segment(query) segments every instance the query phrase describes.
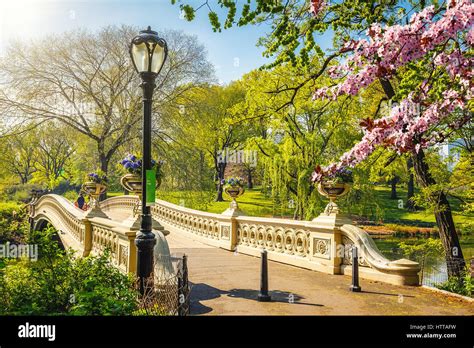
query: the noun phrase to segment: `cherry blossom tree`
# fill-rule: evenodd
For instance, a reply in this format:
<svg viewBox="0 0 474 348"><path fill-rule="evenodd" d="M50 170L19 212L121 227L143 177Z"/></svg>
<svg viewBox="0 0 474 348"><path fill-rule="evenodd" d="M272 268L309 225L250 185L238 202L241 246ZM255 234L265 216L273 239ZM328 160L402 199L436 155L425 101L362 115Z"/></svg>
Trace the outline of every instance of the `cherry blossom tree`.
<svg viewBox="0 0 474 348"><path fill-rule="evenodd" d="M426 165L424 150L447 139L456 130L472 121L474 60L473 56L474 30L474 4L469 0L449 0L446 7L428 6L418 13L414 14L406 25L383 26L379 24L372 24L362 39L347 41L339 52L347 57L343 64L329 68L328 72L335 82L332 86L320 88L314 94L315 99L323 98L335 99L343 95L357 95L361 90L377 81L381 83L388 100L392 103L389 114L377 119L368 118L361 123L364 134L360 142L348 151L336 162L315 171L311 180L316 183L346 167L354 167L371 155L378 146L394 149L399 153L412 152L415 171L422 189L432 187L436 184ZM435 215L446 254L449 275L458 275L464 265L464 261L448 201L442 189L430 191L429 200L436 206ZM317 15L320 2L312 1L312 11ZM395 92L395 82L398 87Z"/></svg>

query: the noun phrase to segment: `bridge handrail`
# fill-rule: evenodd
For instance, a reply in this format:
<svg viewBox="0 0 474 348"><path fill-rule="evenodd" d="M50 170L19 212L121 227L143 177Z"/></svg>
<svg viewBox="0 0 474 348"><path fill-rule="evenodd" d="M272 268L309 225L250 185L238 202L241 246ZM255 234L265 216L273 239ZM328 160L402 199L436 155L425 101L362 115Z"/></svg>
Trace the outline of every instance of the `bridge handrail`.
<svg viewBox="0 0 474 348"><path fill-rule="evenodd" d="M156 200L155 205L151 207L151 213L156 220L163 224L167 230L187 233L191 238L225 249L259 257L263 247L267 250L269 259L296 266L333 274L351 274L351 260L350 249L355 243L359 250L360 275L365 278L397 284L416 285L418 281L419 264L405 259L390 261L384 257L368 234L357 226L330 224L320 221L302 221L286 219L245 216L233 216L204 212L188 208L161 200ZM106 246L110 247L118 264L128 269L132 264L130 260L136 253L133 241L135 234L119 223L106 219L97 217L88 219L85 226L90 225L90 240L85 248L97 253ZM106 212L117 209L131 214L138 201L138 196L117 196L101 202L101 208ZM68 210L77 209L63 198L56 198L57 201L66 206Z"/></svg>
<svg viewBox="0 0 474 348"><path fill-rule="evenodd" d="M53 194L48 194L42 196L30 206L30 219L36 219L41 215L59 230L64 230L64 232L70 232L71 237L73 237L75 241L82 245L85 238L85 231L83 221L85 217L85 212L75 206L64 197Z"/></svg>
<svg viewBox="0 0 474 348"><path fill-rule="evenodd" d="M125 272L135 272L136 264L136 251L134 243L136 231L132 231L128 228L119 222L104 218L98 217L88 217L86 212L76 207L68 200L62 196L54 194L47 194L34 201L30 205L30 218L33 224L33 229L41 221L47 221L56 228L60 234L61 239L66 240L70 236L75 240L70 243L78 242L72 247L79 248L83 256L100 253L106 248L110 249L113 263Z"/></svg>

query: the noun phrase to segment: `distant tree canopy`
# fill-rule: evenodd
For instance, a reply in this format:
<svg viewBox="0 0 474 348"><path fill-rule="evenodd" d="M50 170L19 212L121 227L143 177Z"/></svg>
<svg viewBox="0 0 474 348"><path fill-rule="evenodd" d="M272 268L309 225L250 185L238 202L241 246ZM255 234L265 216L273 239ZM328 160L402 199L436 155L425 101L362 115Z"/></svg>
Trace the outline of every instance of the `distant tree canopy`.
<svg viewBox="0 0 474 348"><path fill-rule="evenodd" d="M108 173L110 161L119 148L139 135L142 117L140 80L130 61L128 45L132 37L138 32L138 28L127 26L103 28L94 34L80 29L67 33L68 40L63 40L64 35L47 37L33 42L12 42L5 56L0 61L0 79L2 83L0 90L0 107L3 115L12 119L14 123L29 120L31 125L50 120L56 120L89 138L95 145L94 161L104 173ZM199 44L195 38L176 31L169 30L161 34L167 38L170 49L168 59L157 81L157 91L154 101L154 122L159 124L160 108L171 103L187 89L213 81L213 68L207 60L205 49Z"/></svg>

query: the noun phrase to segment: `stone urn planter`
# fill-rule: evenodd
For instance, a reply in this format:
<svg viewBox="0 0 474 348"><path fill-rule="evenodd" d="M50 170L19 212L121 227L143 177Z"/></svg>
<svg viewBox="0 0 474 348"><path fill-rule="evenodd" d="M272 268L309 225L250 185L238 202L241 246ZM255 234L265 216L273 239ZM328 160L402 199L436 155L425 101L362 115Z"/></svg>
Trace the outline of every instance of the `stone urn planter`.
<svg viewBox="0 0 474 348"><path fill-rule="evenodd" d="M323 181L318 184L318 192L325 197L329 198L330 202L326 207L324 213L327 215L334 213L336 214L339 213L339 208L335 202L337 198L341 197L348 193L351 187L349 183L328 181Z"/></svg>
<svg viewBox="0 0 474 348"><path fill-rule="evenodd" d="M237 186L227 186L224 188L224 192L231 197L232 201L230 205L230 208L233 209L238 209L238 205L236 199L244 194L245 190L243 187Z"/></svg>
<svg viewBox="0 0 474 348"><path fill-rule="evenodd" d="M122 186L123 187L128 191L133 194L137 195L141 198L142 190L142 177L136 174L125 174L125 175L121 177L120 182Z"/></svg>
<svg viewBox="0 0 474 348"><path fill-rule="evenodd" d="M245 193L245 189L241 186L235 185L236 186L231 185L228 185L224 186L224 191L232 200L230 204L230 207L222 214L227 215L243 215L243 212L240 210L237 202L236 199L241 196Z"/></svg>
<svg viewBox="0 0 474 348"><path fill-rule="evenodd" d="M133 174L129 173L130 174L125 174L120 180L121 185L128 191L133 194L137 195L141 198L142 190L142 178L141 176L137 174ZM156 181L156 189L160 188L161 182L161 178L157 178Z"/></svg>
<svg viewBox="0 0 474 348"><path fill-rule="evenodd" d="M136 204L133 209L133 213L131 217L124 223L130 225L134 229L139 229L141 220L140 215L142 204L142 177L138 174L128 173L121 177L120 182L122 187L134 195L137 195L139 198ZM159 230L165 235L169 234L169 232L164 230L164 229L156 220L152 218L152 225L154 230ZM159 188L161 184L161 178L156 178L156 188Z"/></svg>
<svg viewBox="0 0 474 348"><path fill-rule="evenodd" d="M97 207L98 203L98 199L100 195L106 192L107 188L108 187L104 184L99 183L91 181L89 181L82 184L82 191L84 192L92 198L92 202L91 206L94 208Z"/></svg>
<svg viewBox="0 0 474 348"><path fill-rule="evenodd" d="M88 181L82 184L82 191L90 197L90 208L91 208L86 216L89 218L93 217L97 217L108 218L108 216L100 209L99 204L99 199L100 195L106 192L107 186L103 183L99 183L92 181Z"/></svg>
<svg viewBox="0 0 474 348"><path fill-rule="evenodd" d="M237 198L244 194L245 192L244 188L239 186L228 186L224 188L224 192L231 197L234 202L236 198Z"/></svg>

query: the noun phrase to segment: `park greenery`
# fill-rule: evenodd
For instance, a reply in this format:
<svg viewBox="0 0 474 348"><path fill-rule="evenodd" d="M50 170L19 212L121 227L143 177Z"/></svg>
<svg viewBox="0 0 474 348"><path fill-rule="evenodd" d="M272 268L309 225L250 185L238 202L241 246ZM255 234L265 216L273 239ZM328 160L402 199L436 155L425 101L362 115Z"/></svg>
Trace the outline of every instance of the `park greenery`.
<svg viewBox="0 0 474 348"><path fill-rule="evenodd" d="M107 251L101 255L96 257L91 256L83 258L74 256L73 250L67 251L60 248L54 236L55 231L51 228L44 231L30 235L23 231L25 237L29 243L38 245L40 252L38 260L21 259L5 260L0 267L0 315L131 315L139 312L139 297L134 278L123 274L110 264L110 258Z"/></svg>
<svg viewBox="0 0 474 348"><path fill-rule="evenodd" d="M447 262L461 262L473 255L474 171L472 108L473 34L473 5L468 1L369 0L339 1L258 0L241 4L234 0L203 1L197 7L194 2L171 0L180 6L189 21L207 11L212 28L217 31L266 22L272 31L258 42L272 62L226 85L217 84L213 65L207 59L205 46L192 36L173 30L159 32L168 42L169 56L158 79L153 108L153 157L159 160L161 185L157 197L188 207L220 213L228 207L223 187L229 177L244 177L247 191L239 200L239 205L247 214L309 220L320 214L327 202L314 187L325 176L351 181L351 190L341 201L340 206L359 222L368 225L393 223L392 231L402 226L435 228ZM110 26L95 32L79 30L68 33L68 40L62 45L53 45L60 38L48 37L30 42L12 42L5 56L0 59L0 195L7 209L14 210L19 202L27 200L31 188L47 188L73 200L87 173L99 171L108 178L108 195L123 194L118 179L126 172L139 172L141 101L138 76L131 65L127 45L139 28L127 26ZM318 42L322 34L332 35L332 48L323 51ZM213 9L216 5L227 10L227 16L221 19ZM254 161L245 156L223 157L227 153L250 154ZM449 276L460 278L459 270L448 268ZM449 144L450 154L443 154L441 146ZM17 272L26 272L19 263ZM13 228L7 238L15 238Z"/></svg>

